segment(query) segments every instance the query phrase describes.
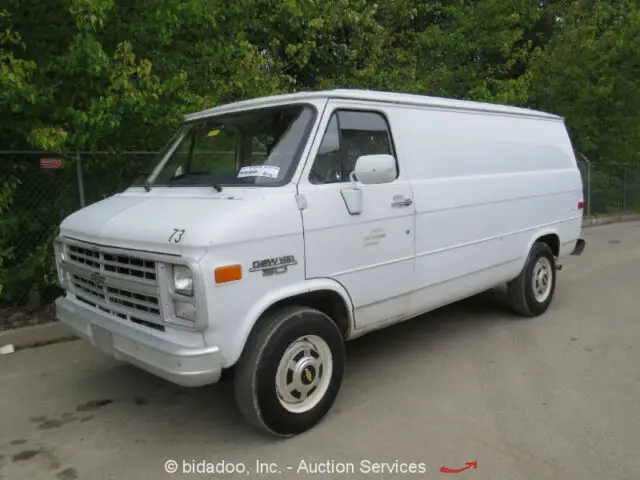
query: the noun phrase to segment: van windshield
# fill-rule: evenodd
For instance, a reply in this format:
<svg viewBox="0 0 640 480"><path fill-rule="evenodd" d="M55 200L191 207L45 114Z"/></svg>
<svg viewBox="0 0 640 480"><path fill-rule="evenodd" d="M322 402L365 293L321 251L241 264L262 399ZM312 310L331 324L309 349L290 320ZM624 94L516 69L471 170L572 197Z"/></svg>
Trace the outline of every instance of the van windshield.
<svg viewBox="0 0 640 480"><path fill-rule="evenodd" d="M147 180L147 186L201 186L205 185L232 186L277 186L287 182L294 171L307 138L314 111L311 107L302 105L256 110L210 118L186 123L160 155L160 160Z"/></svg>

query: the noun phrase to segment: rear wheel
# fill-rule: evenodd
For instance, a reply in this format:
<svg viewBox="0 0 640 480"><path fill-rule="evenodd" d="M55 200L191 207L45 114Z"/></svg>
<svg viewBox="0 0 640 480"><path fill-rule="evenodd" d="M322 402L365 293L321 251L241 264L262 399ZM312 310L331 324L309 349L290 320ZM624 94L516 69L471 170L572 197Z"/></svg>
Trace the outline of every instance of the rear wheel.
<svg viewBox="0 0 640 480"><path fill-rule="evenodd" d="M286 307L270 314L262 320L249 339L242 356L237 365L234 386L236 400L241 411L249 422L265 431L278 436L291 436L306 431L321 421L333 404L341 386L345 365L345 347L342 335L333 321L323 313L307 307Z"/></svg>
<svg viewBox="0 0 640 480"><path fill-rule="evenodd" d="M513 310L520 315L531 317L543 314L548 308L553 298L556 284L556 269L555 258L551 249L546 243L536 242L532 248L522 271L517 278L508 283L508 291L510 303Z"/></svg>

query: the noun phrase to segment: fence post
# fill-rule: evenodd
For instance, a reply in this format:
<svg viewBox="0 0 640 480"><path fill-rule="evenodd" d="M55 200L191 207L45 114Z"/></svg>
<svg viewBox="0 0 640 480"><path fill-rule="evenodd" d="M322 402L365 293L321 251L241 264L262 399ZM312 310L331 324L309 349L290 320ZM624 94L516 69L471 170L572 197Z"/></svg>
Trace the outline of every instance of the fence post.
<svg viewBox="0 0 640 480"><path fill-rule="evenodd" d="M82 209L86 206L84 190L83 173L82 163L81 158L80 152L78 149L76 152L76 158L77 180L77 184L79 196L80 205Z"/></svg>
<svg viewBox="0 0 640 480"><path fill-rule="evenodd" d="M627 208L627 166L623 166L623 199L622 203L623 207L623 211L626 212Z"/></svg>
<svg viewBox="0 0 640 480"><path fill-rule="evenodd" d="M581 153L580 154L587 164L587 186L586 213L586 217L590 216L591 212L591 163L587 157Z"/></svg>

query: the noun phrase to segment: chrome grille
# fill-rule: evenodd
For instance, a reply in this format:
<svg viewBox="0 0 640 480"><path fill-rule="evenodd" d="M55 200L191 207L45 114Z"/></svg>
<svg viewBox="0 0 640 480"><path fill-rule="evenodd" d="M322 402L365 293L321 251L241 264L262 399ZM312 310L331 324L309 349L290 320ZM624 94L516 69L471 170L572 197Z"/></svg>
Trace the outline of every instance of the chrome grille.
<svg viewBox="0 0 640 480"><path fill-rule="evenodd" d="M126 253L109 251L110 249L92 245L73 244L66 244L66 268L71 289L78 300L115 317L164 331L163 319L156 273L156 262Z"/></svg>
<svg viewBox="0 0 640 480"><path fill-rule="evenodd" d="M158 297L133 292L112 287L99 287L95 282L77 275L72 276L74 285L77 291L97 298L108 304L116 306L120 306L160 317L160 309Z"/></svg>
<svg viewBox="0 0 640 480"><path fill-rule="evenodd" d="M68 245L68 255L69 261L78 265L116 274L119 276L146 280L155 282L156 278L156 266L154 261L130 255L114 254L101 251L98 247L86 247L74 245Z"/></svg>

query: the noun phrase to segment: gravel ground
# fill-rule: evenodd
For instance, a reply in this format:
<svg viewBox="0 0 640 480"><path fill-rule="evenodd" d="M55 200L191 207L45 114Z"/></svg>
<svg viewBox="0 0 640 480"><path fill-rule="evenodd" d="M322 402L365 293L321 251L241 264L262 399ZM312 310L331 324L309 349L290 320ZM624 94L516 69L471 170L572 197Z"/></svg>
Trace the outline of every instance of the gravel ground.
<svg viewBox="0 0 640 480"><path fill-rule="evenodd" d="M262 436L244 422L235 405L229 382L198 389L182 389L104 356L82 340L17 352L0 358L0 479L5 480L49 479L56 480L209 478L391 478L495 480L635 480L640 478L640 223L625 223L585 229L587 246L583 256L566 259L551 310L537 319L520 319L506 312L502 290L491 291L414 320L366 336L349 344L345 383L332 411L318 427L295 438L283 440ZM198 473L199 464L206 469L247 469L243 475ZM458 475L442 474L441 467L458 468L471 467ZM412 466L424 473L393 473Z"/></svg>

